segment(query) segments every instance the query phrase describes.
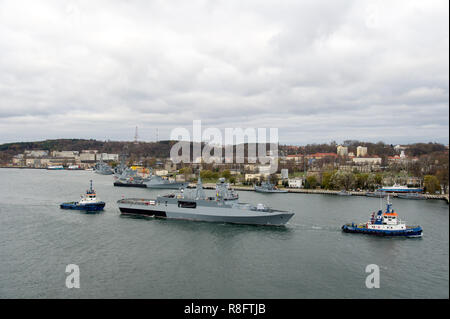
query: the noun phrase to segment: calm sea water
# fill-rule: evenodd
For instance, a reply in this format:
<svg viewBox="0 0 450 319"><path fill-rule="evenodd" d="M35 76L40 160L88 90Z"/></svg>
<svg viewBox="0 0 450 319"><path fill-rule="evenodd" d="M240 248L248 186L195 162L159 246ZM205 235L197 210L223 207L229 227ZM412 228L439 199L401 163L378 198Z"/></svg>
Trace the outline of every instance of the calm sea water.
<svg viewBox="0 0 450 319"><path fill-rule="evenodd" d="M286 227L280 228L132 218L120 216L116 203L122 196L151 198L166 191L131 188L112 187L112 177L99 175L88 171L61 171L0 169L0 298L449 298L449 208L446 202L434 200L420 201L394 199L393 203L400 216L411 224L419 224L425 229L422 239L392 239L342 233L340 228L343 223L366 221L370 212L380 208L380 200L375 198L296 194L262 194L251 192L240 192L241 202L264 203L277 208L294 211L296 215ZM94 181L98 196L107 203L105 212L94 214L59 209L59 202L77 200L88 187L90 178ZM65 268L67 264L77 264L80 268L80 289L67 289ZM367 289L365 284L367 264L377 264L380 268L380 289Z"/></svg>

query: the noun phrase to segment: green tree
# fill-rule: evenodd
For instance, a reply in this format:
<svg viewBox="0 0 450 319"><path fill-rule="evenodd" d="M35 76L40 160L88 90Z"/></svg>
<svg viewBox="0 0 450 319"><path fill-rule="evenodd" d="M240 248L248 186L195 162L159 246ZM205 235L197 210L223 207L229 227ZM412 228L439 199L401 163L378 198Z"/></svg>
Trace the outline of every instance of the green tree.
<svg viewBox="0 0 450 319"><path fill-rule="evenodd" d="M323 172L322 177L322 188L327 189L333 189L332 178L335 173L336 172L330 171L325 171L327 172Z"/></svg>
<svg viewBox="0 0 450 319"><path fill-rule="evenodd" d="M377 187L378 186L382 186L383 175L380 173L376 173L374 177L374 181Z"/></svg>
<svg viewBox="0 0 450 319"><path fill-rule="evenodd" d="M209 170L202 170L200 173L200 177L203 179L211 179L213 174L213 172Z"/></svg>
<svg viewBox="0 0 450 319"><path fill-rule="evenodd" d="M231 174L229 170L224 170L221 175L226 179L229 180L231 176Z"/></svg>
<svg viewBox="0 0 450 319"><path fill-rule="evenodd" d="M436 191L440 191L440 185L439 181L437 177L433 175L428 175L424 176L424 183L425 191L432 194L436 193Z"/></svg>
<svg viewBox="0 0 450 319"><path fill-rule="evenodd" d="M440 185L442 185L444 192L447 193L449 181L449 172L448 168L444 168L446 169L441 169L437 171L436 176L439 181Z"/></svg>
<svg viewBox="0 0 450 319"><path fill-rule="evenodd" d="M355 183L355 178L354 174L349 172L346 172L341 175L341 182L345 190L349 190L354 187Z"/></svg>
<svg viewBox="0 0 450 319"><path fill-rule="evenodd" d="M358 188L363 189L367 189L368 187L369 174L365 173L360 173L355 175L355 186Z"/></svg>
<svg viewBox="0 0 450 319"><path fill-rule="evenodd" d="M312 176L307 177L305 183L305 188L312 188L312 189L316 188L318 184L317 179L314 175L310 175Z"/></svg>

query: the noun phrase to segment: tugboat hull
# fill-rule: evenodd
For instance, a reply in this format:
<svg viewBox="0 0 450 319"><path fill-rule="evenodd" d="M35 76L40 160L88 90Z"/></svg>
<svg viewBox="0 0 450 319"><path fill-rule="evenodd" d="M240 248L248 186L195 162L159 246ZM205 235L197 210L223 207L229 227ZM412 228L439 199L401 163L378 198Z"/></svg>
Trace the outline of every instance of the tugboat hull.
<svg viewBox="0 0 450 319"><path fill-rule="evenodd" d="M350 233L356 233L372 235L378 236L399 237L422 237L422 227L418 226L409 228L402 230L389 230L369 229L365 227L352 226L351 224L347 224L342 226L343 232Z"/></svg>
<svg viewBox="0 0 450 319"><path fill-rule="evenodd" d="M105 205L105 203L103 202L90 204L86 204L82 205L83 204L73 203L62 203L60 206L61 209L83 210L90 211L100 211L104 209Z"/></svg>

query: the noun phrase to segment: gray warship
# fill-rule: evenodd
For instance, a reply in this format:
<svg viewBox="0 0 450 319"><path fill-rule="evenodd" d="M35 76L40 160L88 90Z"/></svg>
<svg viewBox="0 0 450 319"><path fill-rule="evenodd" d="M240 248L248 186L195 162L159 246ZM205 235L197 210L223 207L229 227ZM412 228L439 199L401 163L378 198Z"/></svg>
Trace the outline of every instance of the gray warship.
<svg viewBox="0 0 450 319"><path fill-rule="evenodd" d="M164 189L176 189L185 188L188 184L189 183L184 183L172 181L165 179L160 176L154 175L152 170L150 170L150 174L148 178L144 183L145 184L147 188Z"/></svg>
<svg viewBox="0 0 450 319"><path fill-rule="evenodd" d="M388 193L380 191L377 191L373 192L368 192L364 195L368 197L384 198L388 195L386 194Z"/></svg>
<svg viewBox="0 0 450 319"><path fill-rule="evenodd" d="M224 201L232 202L233 201L238 201L239 197L239 196L234 190L230 188L229 184L225 182L225 178L220 178L218 182L216 184L216 196L219 197L223 198Z"/></svg>
<svg viewBox="0 0 450 319"><path fill-rule="evenodd" d="M292 217L295 213L269 208L262 204L252 205L244 203L226 202L221 196L211 197L207 197L203 189L200 177L195 189L182 189L177 193L160 196L155 199L148 199L130 198L122 199L117 202L120 212L124 215L145 216L157 218L172 219L239 224L279 226L285 225Z"/></svg>
<svg viewBox="0 0 450 319"><path fill-rule="evenodd" d="M261 186L254 186L254 190L257 192L268 193L286 193L289 191L285 190L281 190L276 187L275 186L275 185L267 181L263 181L261 184Z"/></svg>
<svg viewBox="0 0 450 319"><path fill-rule="evenodd" d="M102 160L101 160L95 164L94 169L96 173L104 175L112 175L113 173L113 171L111 167Z"/></svg>
<svg viewBox="0 0 450 319"><path fill-rule="evenodd" d="M113 184L114 186L131 187L147 187L145 183L149 180L148 178L144 178L137 173L137 171L130 168L125 168L119 176L117 177Z"/></svg>
<svg viewBox="0 0 450 319"><path fill-rule="evenodd" d="M125 171L128 168L125 163L126 159L127 158L123 155L121 155L121 159L120 164L115 167L114 169L114 173L115 177L116 177L120 178L121 176Z"/></svg>

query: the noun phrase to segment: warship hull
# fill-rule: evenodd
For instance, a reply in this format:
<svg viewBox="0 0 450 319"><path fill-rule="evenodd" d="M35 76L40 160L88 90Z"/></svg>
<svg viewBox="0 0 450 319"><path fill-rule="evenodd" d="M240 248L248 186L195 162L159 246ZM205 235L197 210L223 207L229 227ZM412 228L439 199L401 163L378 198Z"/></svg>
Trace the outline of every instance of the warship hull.
<svg viewBox="0 0 450 319"><path fill-rule="evenodd" d="M144 184L128 183L117 182L114 182L113 185L119 187L131 187L144 188L148 187Z"/></svg>
<svg viewBox="0 0 450 319"><path fill-rule="evenodd" d="M178 189L186 187L187 184L183 183L157 183L147 182L145 187L155 189Z"/></svg>
<svg viewBox="0 0 450 319"><path fill-rule="evenodd" d="M288 193L288 191L286 190L271 189L267 189L259 187L256 187L253 189L257 192L264 193Z"/></svg>
<svg viewBox="0 0 450 319"><path fill-rule="evenodd" d="M176 204L157 202L150 200L119 200L118 204L121 214L127 215L142 216L169 219L197 221L223 223L255 225L284 226L293 215L293 213L278 211L268 212L254 211L239 209L226 205L222 207L206 206L198 206L192 201L192 207L182 207Z"/></svg>

